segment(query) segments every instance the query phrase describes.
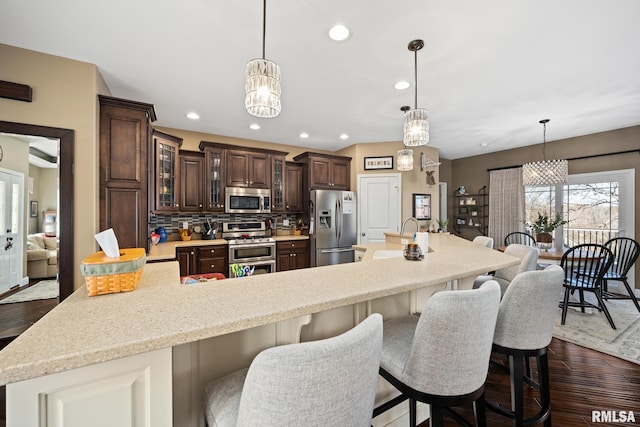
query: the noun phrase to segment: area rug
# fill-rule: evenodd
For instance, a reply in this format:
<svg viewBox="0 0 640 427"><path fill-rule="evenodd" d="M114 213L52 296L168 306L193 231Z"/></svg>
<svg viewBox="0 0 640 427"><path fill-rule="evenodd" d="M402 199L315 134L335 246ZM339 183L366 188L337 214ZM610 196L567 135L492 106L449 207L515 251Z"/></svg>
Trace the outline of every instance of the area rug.
<svg viewBox="0 0 640 427"><path fill-rule="evenodd" d="M559 311L553 331L553 337L624 359L635 363L640 364L640 314L631 300L610 300L605 302L617 329L612 329L603 313L596 310L591 314L577 311L572 309L568 309L565 325L561 325L561 311Z"/></svg>
<svg viewBox="0 0 640 427"><path fill-rule="evenodd" d="M29 301L36 300L56 298L59 296L59 283L55 280L43 280L34 285L24 289L4 299L0 300L0 304L4 304Z"/></svg>

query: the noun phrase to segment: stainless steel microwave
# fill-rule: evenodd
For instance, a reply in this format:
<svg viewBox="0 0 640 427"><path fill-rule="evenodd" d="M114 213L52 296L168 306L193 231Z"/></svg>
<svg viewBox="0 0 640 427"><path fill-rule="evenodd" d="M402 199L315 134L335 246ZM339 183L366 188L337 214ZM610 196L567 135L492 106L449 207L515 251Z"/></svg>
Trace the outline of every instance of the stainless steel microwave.
<svg viewBox="0 0 640 427"><path fill-rule="evenodd" d="M271 213L271 199L270 190L266 189L235 187L226 187L225 192L225 213L248 213L252 214L259 213Z"/></svg>

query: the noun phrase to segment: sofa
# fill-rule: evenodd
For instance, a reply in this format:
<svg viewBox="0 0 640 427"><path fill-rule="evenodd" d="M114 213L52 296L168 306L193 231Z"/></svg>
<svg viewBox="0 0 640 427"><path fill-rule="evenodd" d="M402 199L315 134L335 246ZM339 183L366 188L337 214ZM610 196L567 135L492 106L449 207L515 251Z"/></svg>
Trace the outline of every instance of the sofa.
<svg viewBox="0 0 640 427"><path fill-rule="evenodd" d="M53 278L57 277L58 265L58 241L57 237L48 237L42 232L37 234L31 234L27 235L26 245L27 261L27 274L30 279Z"/></svg>

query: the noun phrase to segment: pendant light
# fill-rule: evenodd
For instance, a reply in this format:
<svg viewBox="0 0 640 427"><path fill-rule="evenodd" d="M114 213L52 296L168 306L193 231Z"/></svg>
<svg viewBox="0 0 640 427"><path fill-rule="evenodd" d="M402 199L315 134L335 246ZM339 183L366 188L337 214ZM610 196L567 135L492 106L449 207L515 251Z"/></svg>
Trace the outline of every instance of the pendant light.
<svg viewBox="0 0 640 427"><path fill-rule="evenodd" d="M545 119L539 121L543 126L543 161L527 163L522 166L523 182L523 186L547 186L559 184L566 184L568 181L568 160L546 160L546 124L551 120Z"/></svg>
<svg viewBox="0 0 640 427"><path fill-rule="evenodd" d="M410 42L408 46L409 51L414 52L414 73L415 81L414 85L415 101L415 108L406 112L404 116L404 146L417 146L426 145L429 141L429 130L428 111L417 107L417 52L424 47L424 40L417 39Z"/></svg>
<svg viewBox="0 0 640 427"><path fill-rule="evenodd" d="M280 82L281 78L280 67L275 62L265 59L266 17L266 0L263 0L263 29L262 58L254 59L248 62L246 69L245 98L245 106L248 113L256 117L263 118L273 118L278 116L281 111L281 86Z"/></svg>
<svg viewBox="0 0 640 427"><path fill-rule="evenodd" d="M402 171L409 171L413 169L413 149L408 149L405 144L405 147L397 152L397 170ZM400 109L406 114L410 110L410 106L404 106Z"/></svg>

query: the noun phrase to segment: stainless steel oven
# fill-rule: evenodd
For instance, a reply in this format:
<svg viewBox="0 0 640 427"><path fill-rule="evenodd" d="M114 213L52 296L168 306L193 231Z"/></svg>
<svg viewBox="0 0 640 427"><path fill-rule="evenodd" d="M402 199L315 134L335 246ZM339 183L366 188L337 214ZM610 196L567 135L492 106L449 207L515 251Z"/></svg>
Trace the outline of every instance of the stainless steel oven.
<svg viewBox="0 0 640 427"><path fill-rule="evenodd" d="M274 240L270 237L266 237L266 229L265 222L234 222L232 223L223 223L223 232L222 237L228 240L229 252L229 277L235 277L232 268L233 263L254 268L253 275L272 273L276 271L276 245Z"/></svg>

